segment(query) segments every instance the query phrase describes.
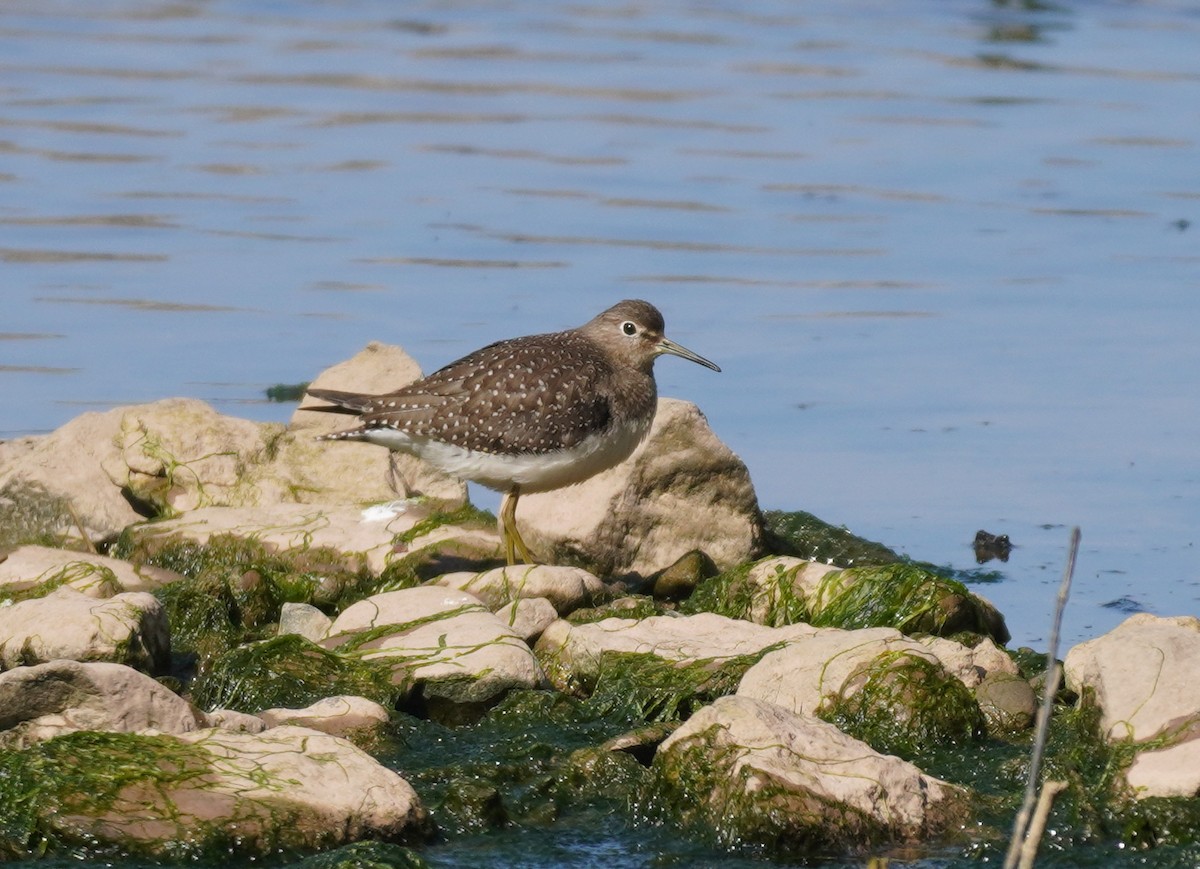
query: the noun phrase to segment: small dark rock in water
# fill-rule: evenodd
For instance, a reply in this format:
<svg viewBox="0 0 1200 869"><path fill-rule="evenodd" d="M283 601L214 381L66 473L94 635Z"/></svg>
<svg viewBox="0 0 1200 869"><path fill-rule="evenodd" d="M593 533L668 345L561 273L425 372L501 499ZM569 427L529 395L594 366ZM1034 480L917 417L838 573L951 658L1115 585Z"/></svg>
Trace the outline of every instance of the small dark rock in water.
<svg viewBox="0 0 1200 869"><path fill-rule="evenodd" d="M1007 562L1011 551L1012 545L1007 535L994 535L982 530L978 530L973 545L977 563L982 564L996 558L1002 562Z"/></svg>
<svg viewBox="0 0 1200 869"><path fill-rule="evenodd" d="M1104 608L1116 610L1122 613L1131 614L1146 612L1145 607L1137 600L1128 596L1124 596L1101 604Z"/></svg>

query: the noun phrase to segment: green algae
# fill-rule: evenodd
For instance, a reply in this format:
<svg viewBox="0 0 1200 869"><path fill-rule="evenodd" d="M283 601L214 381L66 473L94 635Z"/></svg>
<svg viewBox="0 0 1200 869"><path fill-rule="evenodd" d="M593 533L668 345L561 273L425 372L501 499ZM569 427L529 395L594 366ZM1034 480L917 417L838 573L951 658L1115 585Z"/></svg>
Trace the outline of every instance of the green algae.
<svg viewBox="0 0 1200 869"><path fill-rule="evenodd" d="M597 677L586 705L600 715L617 715L632 723L685 720L698 708L722 696L734 693L745 672L765 655L780 647L772 646L757 653L723 659L705 659L689 662L671 661L652 654L605 652L601 655Z"/></svg>
<svg viewBox="0 0 1200 869"><path fill-rule="evenodd" d="M60 588L71 585L82 592L91 591L98 598L108 598L122 591L122 587L113 570L106 566L81 560L65 564L55 570L46 572L45 577L26 589L18 590L10 588L0 589L0 600L9 601L13 603L45 597Z"/></svg>
<svg viewBox="0 0 1200 869"><path fill-rule="evenodd" d="M866 743L877 751L910 759L916 756L923 745L981 741L987 731L984 717L970 692L960 680L949 674L937 663L907 651L895 651L880 654L849 676L843 693L822 703L818 716Z"/></svg>
<svg viewBox="0 0 1200 869"><path fill-rule="evenodd" d="M452 537L408 551L409 546L442 527L451 526L468 530L495 528L496 520L492 514L468 503L453 509L436 509L409 529L397 535L393 541L394 550L400 554L390 559L380 576L377 586L377 593L415 587L438 576L458 571L479 572L501 563L497 547L482 547L474 540Z"/></svg>
<svg viewBox="0 0 1200 869"><path fill-rule="evenodd" d="M348 657L325 649L298 635L286 635L234 648L215 658L207 669L197 677L192 686L193 701L203 709L225 708L253 714L269 708L303 708L329 696L352 695L365 697L390 708L394 706L401 689L392 684L390 666Z"/></svg>
<svg viewBox="0 0 1200 869"><path fill-rule="evenodd" d="M511 692L482 718L468 725L453 727L403 714L395 717L392 730L393 742L382 758L388 765L399 770L415 788L439 830L447 837L476 834L485 829L547 825L566 815L598 805L615 812L632 800L632 783L627 789L602 776L598 765L595 776L589 775L587 765L579 762L577 752L589 751L628 728L628 722L620 715L601 715L585 703L555 692L520 689Z"/></svg>
<svg viewBox="0 0 1200 869"><path fill-rule="evenodd" d="M609 618L634 619L639 620L668 613L670 609L654 598L641 595L628 595L615 600L590 607L579 608L564 616L565 620L573 624L587 624L602 621Z"/></svg>
<svg viewBox="0 0 1200 869"><path fill-rule="evenodd" d="M219 534L203 544L184 540L157 541L152 545L126 531L114 545L112 554L138 564L148 564L174 571L186 578L160 587L155 594L165 607L172 634L172 648L182 667L204 673L214 659L243 643L263 639L274 631L284 602L308 603L328 612L335 612L373 593L377 582L361 561L355 569L346 567L346 556L331 549L312 547L276 552L257 540ZM181 662L190 657L195 661L189 668Z"/></svg>
<svg viewBox="0 0 1200 869"><path fill-rule="evenodd" d="M925 633L943 636L964 632L990 636L999 643L1007 642L1009 635L1000 615L977 599L962 583L939 575L919 566L907 563L895 563L880 566L851 568L826 575L808 602L810 621L814 626L850 629L873 627L893 627L906 634Z"/></svg>
<svg viewBox="0 0 1200 869"><path fill-rule="evenodd" d="M429 865L417 852L403 846L373 841L361 841L308 857L291 864L291 869L428 869Z"/></svg>
<svg viewBox="0 0 1200 869"><path fill-rule="evenodd" d="M22 750L0 750L0 858L19 859L72 847L93 851L95 843L86 832L72 832L70 826L54 822L60 816L96 817L115 807L127 787L138 785L153 788L201 777L208 769L209 755L202 749L165 736L81 731L42 742Z"/></svg>
<svg viewBox="0 0 1200 869"><path fill-rule="evenodd" d="M750 573L757 565L757 561L738 566L699 584L691 596L680 604L679 611L685 614L712 612L732 618L752 621L775 627L807 622L810 616L804 596L796 587L794 579L799 566L786 571L780 564L773 574L764 581L754 583L749 580Z"/></svg>
<svg viewBox="0 0 1200 869"><path fill-rule="evenodd" d="M832 525L807 512L764 511L764 517L767 533L767 549L775 554L788 555L843 567L881 565L900 561L900 555L881 544L858 537L843 527Z"/></svg>

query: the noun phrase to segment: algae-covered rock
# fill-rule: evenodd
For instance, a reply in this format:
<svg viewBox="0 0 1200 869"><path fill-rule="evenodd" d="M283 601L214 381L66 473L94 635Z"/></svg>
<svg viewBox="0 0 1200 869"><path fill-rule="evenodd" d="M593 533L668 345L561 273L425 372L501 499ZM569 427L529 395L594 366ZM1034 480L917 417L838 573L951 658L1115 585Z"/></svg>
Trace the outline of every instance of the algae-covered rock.
<svg viewBox="0 0 1200 869"><path fill-rule="evenodd" d="M468 592L479 598L491 609L496 610L513 600L523 598L543 598L550 601L561 616L583 606L588 606L606 590L604 583L588 571L576 567L547 565L511 565L476 574L461 572L438 577L435 581L439 585Z"/></svg>
<svg viewBox="0 0 1200 869"><path fill-rule="evenodd" d="M371 521L360 508L290 504L274 504L261 507L210 507L193 510L175 519L134 526L129 532L134 550L150 556L170 544L189 543L201 545L230 538L253 541L272 554L319 549L329 553L340 553L342 566L354 569L364 563L377 575L391 560L395 536L410 528L423 517L419 512L398 513L385 521Z"/></svg>
<svg viewBox="0 0 1200 869"><path fill-rule="evenodd" d="M202 726L197 712L188 702L145 674L124 665L58 660L34 666L20 667L0 673L0 747L19 748L66 733L82 730L134 732L150 729L172 733L190 732Z"/></svg>
<svg viewBox="0 0 1200 869"><path fill-rule="evenodd" d="M881 544L857 536L845 528L832 525L807 512L801 511L788 512L775 510L764 513L768 549L774 553L841 567L883 565L901 561L897 553Z"/></svg>
<svg viewBox="0 0 1200 869"><path fill-rule="evenodd" d="M152 595L142 592L123 593L100 601L67 587L61 587L46 596L23 601L0 609L0 668L39 664L59 659L82 661L106 661L124 664L152 673L166 673L170 657L170 638L163 607Z"/></svg>
<svg viewBox="0 0 1200 869"><path fill-rule="evenodd" d="M711 558L701 550L691 550L683 555L672 564L653 576L652 595L657 599L667 601L680 601L690 596L699 583L716 575L720 572Z"/></svg>
<svg viewBox="0 0 1200 869"><path fill-rule="evenodd" d="M807 597L825 576L839 570L828 565L790 556L771 556L738 567L700 583L692 596L682 604L681 610L688 613L714 612L730 617L772 626L781 626L809 620Z"/></svg>
<svg viewBox="0 0 1200 869"><path fill-rule="evenodd" d="M1011 638L1002 615L986 600L970 592L962 583L939 575L917 565L898 563L871 567L855 567L822 576L814 588L806 589L805 599L811 623L818 626L847 628L891 626L905 633L925 633L946 636L962 632L968 632L990 637L999 643L1005 643Z"/></svg>
<svg viewBox="0 0 1200 869"><path fill-rule="evenodd" d="M912 755L919 745L979 738L985 729L980 710L966 686L942 666L940 661L927 647L887 627L852 631L828 629L791 641L787 646L769 653L745 673L737 695L773 703L800 715L818 716L835 723L877 750Z"/></svg>
<svg viewBox="0 0 1200 869"><path fill-rule="evenodd" d="M263 854L282 849L316 849L368 838L396 841L423 833L426 815L414 791L404 780L347 741L302 727L282 726L257 735L210 729L179 735L141 735L82 732L59 737L18 752L0 751L0 815L7 819L0 829L11 838L0 844L0 853L22 856L61 846L110 845L122 852L177 859L200 855Z"/></svg>
<svg viewBox="0 0 1200 869"><path fill-rule="evenodd" d="M473 595L438 586L425 586L375 595L348 608L334 622L323 645L338 652L391 667L392 681L403 690L405 707L443 720L468 719L500 700L510 689L542 686L546 680L534 656L519 634L491 612Z"/></svg>
<svg viewBox="0 0 1200 869"><path fill-rule="evenodd" d="M698 712L662 743L651 768L658 792L687 823L725 843L754 844L778 851L818 851L828 848L843 849L892 840L924 840L947 829L964 815L964 792L897 758L880 754L826 722L793 713L773 704L746 697L725 697Z"/></svg>
<svg viewBox="0 0 1200 869"><path fill-rule="evenodd" d="M601 674L603 657L618 653L647 655L674 663L715 662L759 654L768 648L814 632L808 625L771 628L710 613L702 613L691 616L657 616L641 619L610 618L597 622L577 624L561 620L546 628L535 648L552 681L562 690L591 692Z"/></svg>
<svg viewBox="0 0 1200 869"><path fill-rule="evenodd" d="M362 696L385 706L392 706L401 692L392 682L391 669L383 664L345 656L323 648L298 635L290 634L235 647L214 659L209 667L201 671L192 685L192 694L196 703L204 709L224 708L254 714L273 707L301 708L336 695Z"/></svg>
<svg viewBox="0 0 1200 869"><path fill-rule="evenodd" d="M701 412L691 403L673 399L660 399L650 433L626 461L571 488L522 496L518 520L525 540L536 553L554 563L579 564L599 576L651 576L692 550L703 550L722 570L761 554L763 531L756 495L745 464L715 436Z"/></svg>
<svg viewBox="0 0 1200 869"><path fill-rule="evenodd" d="M138 566L119 559L95 554L26 544L0 557L0 597L16 595L26 598L41 596L59 587L67 586L91 597L106 598L122 592L151 591L183 577L171 571L146 565Z"/></svg>

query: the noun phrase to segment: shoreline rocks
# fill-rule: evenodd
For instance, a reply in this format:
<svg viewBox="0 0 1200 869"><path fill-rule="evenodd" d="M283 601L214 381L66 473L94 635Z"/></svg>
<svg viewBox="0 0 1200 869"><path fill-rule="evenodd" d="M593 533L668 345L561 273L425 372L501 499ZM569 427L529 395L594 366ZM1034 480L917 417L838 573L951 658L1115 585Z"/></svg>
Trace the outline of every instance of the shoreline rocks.
<svg viewBox="0 0 1200 869"><path fill-rule="evenodd" d="M527 821L545 825L573 800L659 806L667 821L723 847L750 847L785 856L931 841L974 830L971 775L988 787L1012 777L1012 758L994 759L995 744L1011 747L1034 719L1032 678L1008 649L1003 615L960 583L909 563L822 564L787 555L817 546L767 547L790 523L774 521L767 534L745 467L711 434L695 406L664 400L652 437L626 464L576 488L522 499L518 521L535 551L559 554L576 565L498 567L499 542L490 518L457 504L463 489L408 461L399 474L429 491L430 499L392 502L400 486L383 450L314 444L311 434L338 421L300 408L291 431L223 417L198 401L173 400L83 416L47 437L0 445L0 506L14 511L18 547L0 554L0 810L31 834L20 841L0 838L0 859L63 846L172 859L220 848L237 855L332 848L359 840L417 841L438 824L446 837ZM1111 765L1125 758L1119 788L1080 783L1078 799L1107 798L1116 817L1136 798L1140 830L1200 798L1199 619L1138 616L1066 655L1067 682L1101 730L1069 735ZM400 355L375 344L322 385L386 391ZM116 540L104 557L45 546L83 542L62 513L68 501L88 537ZM971 769L926 774L920 765L949 746L971 755ZM977 832L983 849L1007 831ZM504 742L480 747L487 732L505 733Z"/></svg>

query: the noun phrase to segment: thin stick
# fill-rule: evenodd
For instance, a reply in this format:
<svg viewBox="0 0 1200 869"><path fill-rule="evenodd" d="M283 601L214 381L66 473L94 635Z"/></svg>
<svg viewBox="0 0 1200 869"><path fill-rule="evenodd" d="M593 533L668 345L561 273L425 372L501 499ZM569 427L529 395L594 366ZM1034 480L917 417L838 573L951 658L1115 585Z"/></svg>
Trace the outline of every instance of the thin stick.
<svg viewBox="0 0 1200 869"><path fill-rule="evenodd" d="M1034 863L1040 842L1044 832L1050 810L1057 795L1068 787L1068 783L1063 781L1047 781L1041 790L1029 829L1021 848L1018 869L1033 869Z"/></svg>
<svg viewBox="0 0 1200 869"><path fill-rule="evenodd" d="M1037 796L1037 782L1047 737L1054 696L1057 690L1061 668L1058 663L1057 654L1061 625L1071 586L1081 535L1079 527L1074 527L1071 534L1067 561L1062 582L1059 589L1049 640L1047 655L1050 663L1047 671L1042 703L1038 713L1037 729L1032 751L1024 801L1014 824L1013 833L1004 863L1004 869L1017 869L1023 845L1030 832L1030 821ZM1036 842L1033 847L1036 852Z"/></svg>
<svg viewBox="0 0 1200 869"><path fill-rule="evenodd" d="M97 548L88 535L79 515L71 502L67 499L66 504L69 513L88 551L93 555L98 554Z"/></svg>

